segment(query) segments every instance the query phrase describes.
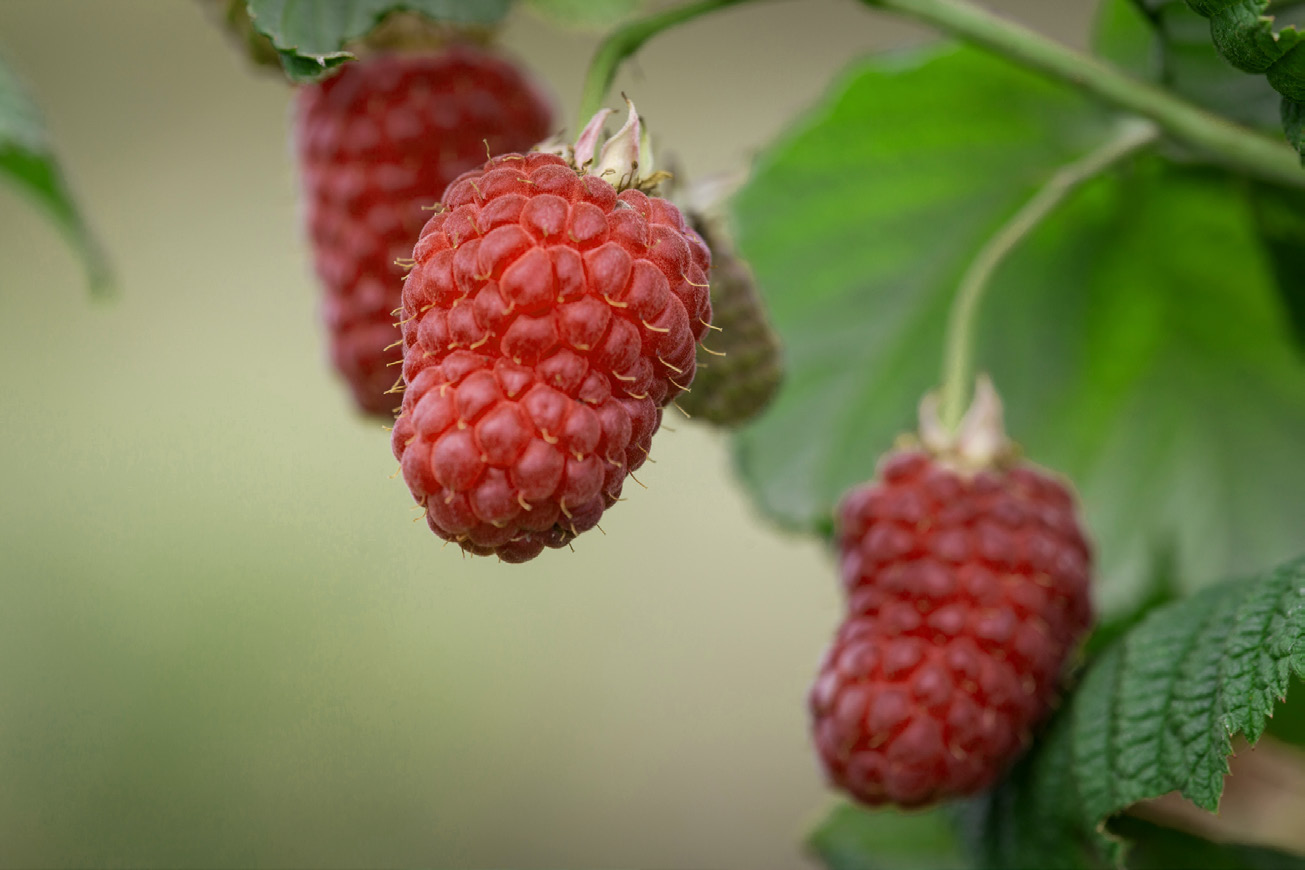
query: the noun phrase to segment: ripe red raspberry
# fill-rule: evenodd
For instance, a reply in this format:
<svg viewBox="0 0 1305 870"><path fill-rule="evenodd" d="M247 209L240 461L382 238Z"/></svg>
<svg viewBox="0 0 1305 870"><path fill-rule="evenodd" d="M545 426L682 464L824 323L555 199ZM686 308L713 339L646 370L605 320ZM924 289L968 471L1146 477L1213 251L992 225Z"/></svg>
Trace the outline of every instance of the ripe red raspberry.
<svg viewBox="0 0 1305 870"><path fill-rule="evenodd" d="M358 407L369 413L390 416L398 399L389 392L397 380L396 366L401 357L393 314L399 303L404 271L394 261L409 256L430 211L452 179L485 161L486 153L526 149L548 134L552 122L549 103L523 73L504 60L469 46L455 46L439 54L389 54L346 64L337 75L299 90L296 137L305 203L306 222L317 273L325 289L324 319L329 333L333 365L350 386Z"/></svg>
<svg viewBox="0 0 1305 870"><path fill-rule="evenodd" d="M853 489L840 505L838 538L843 582L849 597L849 614L824 660L809 697L816 747L830 781L868 805L891 802L908 808L983 790L1013 761L1052 705L1063 664L1092 621L1088 586L1090 557L1068 485L1034 465L1014 460L1006 442L999 459L977 470L926 449L908 448L889 454L881 461L878 481Z"/></svg>
<svg viewBox="0 0 1305 870"><path fill-rule="evenodd" d="M588 530L619 497L625 477L644 462L664 405L694 378L695 346L708 324L710 253L673 204L632 187L621 190L592 172L593 123L577 145L574 163L552 153L505 154L462 176L447 189L440 212L424 227L403 292L404 392L402 411L393 433L393 447L414 498L425 507L432 531L474 553L523 562ZM608 157L639 131L633 118L602 152ZM632 173L614 175L620 182L638 184ZM613 163L600 158L600 171Z"/></svg>

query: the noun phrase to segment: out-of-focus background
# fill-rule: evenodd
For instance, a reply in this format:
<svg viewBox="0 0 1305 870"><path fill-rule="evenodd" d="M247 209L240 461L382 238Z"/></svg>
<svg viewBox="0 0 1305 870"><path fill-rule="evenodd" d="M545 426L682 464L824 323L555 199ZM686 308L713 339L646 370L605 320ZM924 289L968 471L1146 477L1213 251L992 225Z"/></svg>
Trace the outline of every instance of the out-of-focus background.
<svg viewBox="0 0 1305 870"><path fill-rule="evenodd" d="M325 364L315 291L298 225L295 173L286 140L291 92L278 78L253 73L194 3L171 0L2 0L0 50L42 107L67 174L116 265L118 298L89 302L78 265L47 222L9 187L0 188L0 865L804 867L798 840L829 800L807 742L804 693L840 612L832 561L815 541L785 537L759 520L732 482L725 439L669 415L641 481L595 533L522 567L461 557L419 523L379 425L357 417ZM656 39L618 79L693 177L745 165L856 56L925 36L847 0L791 0L724 11ZM569 124L595 36L557 31L519 9L505 31L505 45L549 83ZM1084 44L1093 6L1088 0L1007 0L991 4L1074 44Z"/></svg>

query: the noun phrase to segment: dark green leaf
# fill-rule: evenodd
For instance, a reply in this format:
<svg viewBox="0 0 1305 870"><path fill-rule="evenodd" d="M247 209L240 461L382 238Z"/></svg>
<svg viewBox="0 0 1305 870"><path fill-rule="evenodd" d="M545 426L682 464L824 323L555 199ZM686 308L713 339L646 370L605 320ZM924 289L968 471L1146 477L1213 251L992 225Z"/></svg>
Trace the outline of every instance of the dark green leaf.
<svg viewBox="0 0 1305 870"><path fill-rule="evenodd" d="M1288 700L1274 709L1273 717L1266 728L1266 733L1286 743L1299 747L1305 747L1305 685L1299 677L1292 680L1288 693Z"/></svg>
<svg viewBox="0 0 1305 870"><path fill-rule="evenodd" d="M102 251L79 213L52 150L42 121L34 105L4 63L0 60L0 173L46 211L80 256L93 292L107 292L110 282L108 267Z"/></svg>
<svg viewBox="0 0 1305 870"><path fill-rule="evenodd" d="M1281 117L1284 133L1289 143L1301 153L1303 162L1305 162L1305 103L1300 102L1283 97L1281 104Z"/></svg>
<svg viewBox="0 0 1305 870"><path fill-rule="evenodd" d="M926 870L946 870L968 866L959 853L953 824L943 810L905 813L889 809L872 811L843 802L834 807L807 839L806 847L829 870Z"/></svg>
<svg viewBox="0 0 1305 870"><path fill-rule="evenodd" d="M1186 833L1157 825L1129 816L1123 816L1111 825L1112 832L1130 842L1127 858L1128 870L1231 870L1305 870L1305 858L1269 848L1227 843L1214 843Z"/></svg>
<svg viewBox="0 0 1305 870"><path fill-rule="evenodd" d="M280 53L288 76L295 81L310 81L351 58L345 49L349 43L366 35L387 15L396 11L410 11L420 13L433 21L464 25L491 25L502 19L509 10L512 0L248 0L248 10L256 29L271 39Z"/></svg>
<svg viewBox="0 0 1305 870"><path fill-rule="evenodd" d="M1245 124L1268 130L1278 129L1280 123L1280 97L1263 77L1248 75L1232 67L1221 57L1211 41L1209 22L1196 13L1182 0L1112 0L1105 7L1130 5L1144 15L1151 26L1158 68L1145 77L1158 81L1182 97ZM1102 27L1098 32L1100 41L1108 46L1120 37ZM1108 12L1103 12L1107 23L1111 17Z"/></svg>
<svg viewBox="0 0 1305 870"><path fill-rule="evenodd" d="M1101 849L1096 832L1081 824L1082 808L1073 774L1073 761L1068 719L1062 715L1056 717L1034 745L1034 751L1023 758L997 787L971 802L970 846L978 867L996 870L1061 870L1085 870L1102 866Z"/></svg>
<svg viewBox="0 0 1305 870"><path fill-rule="evenodd" d="M1209 31L1212 42L1224 59L1242 71L1264 75L1267 82L1285 99L1281 111L1287 138L1301 151L1301 140L1297 104L1305 100L1305 34L1292 25L1281 26L1270 13L1280 11L1272 8L1270 0L1185 0L1195 12L1209 19ZM1170 5L1173 0L1141 0L1151 6ZM1295 4L1278 4L1287 8Z"/></svg>
<svg viewBox="0 0 1305 870"><path fill-rule="evenodd" d="M1258 577L1221 583L1190 598L1160 608L1093 663L1084 680L1032 751L978 807L984 863L1003 868L1092 866L1121 853L1122 841L1107 834L1103 823L1136 802L1177 791L1202 808L1215 811L1223 786L1232 736L1241 734L1254 744L1277 703L1286 695L1291 677L1305 675L1305 559L1299 559Z"/></svg>
<svg viewBox="0 0 1305 870"><path fill-rule="evenodd" d="M1005 397L1010 431L1034 459L1069 475L1080 488L1098 555L1097 602L1115 616L1140 603L1158 558L1171 554L1176 578L1188 590L1283 559L1299 548L1305 489L1305 366L1295 350L1243 185L1218 174L1185 170L1151 159L1087 186L1026 241L998 271L984 305L977 353ZM915 404L936 382L944 319L959 276L980 246L1054 170L1102 140L1107 125L1075 95L979 54L959 50L920 64L878 62L861 71L788 140L764 156L735 205L741 248L754 268L786 347L789 379L768 414L737 437L738 469L765 512L789 526L813 530L825 528L840 493L873 475L876 458L913 424Z"/></svg>
<svg viewBox="0 0 1305 870"><path fill-rule="evenodd" d="M1263 77L1244 75L1221 58L1208 37L1209 23L1180 0L1107 0L1099 12L1096 43L1100 53L1143 77L1157 81L1186 98L1240 122L1268 130L1282 125L1292 146L1302 149L1299 105L1278 95ZM1301 253L1305 248L1305 219L1300 218L1305 197L1265 185L1257 185L1254 203L1261 232L1269 251L1281 292L1302 347L1305 342L1305 264ZM1156 64L1150 68L1140 59L1147 57L1146 40ZM1295 13L1305 12L1305 5L1295 4ZM1275 13L1287 11L1273 6Z"/></svg>
<svg viewBox="0 0 1305 870"><path fill-rule="evenodd" d="M1296 334L1298 346L1305 350L1305 193L1256 183L1251 197L1257 226L1277 279L1281 297Z"/></svg>

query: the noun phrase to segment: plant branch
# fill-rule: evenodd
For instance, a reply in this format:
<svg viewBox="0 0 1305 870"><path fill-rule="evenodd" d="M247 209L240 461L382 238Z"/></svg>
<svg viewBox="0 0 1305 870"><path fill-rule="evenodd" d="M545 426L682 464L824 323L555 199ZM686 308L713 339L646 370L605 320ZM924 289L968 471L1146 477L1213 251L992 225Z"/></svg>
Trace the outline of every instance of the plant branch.
<svg viewBox="0 0 1305 870"><path fill-rule="evenodd" d="M954 432L963 415L973 380L974 342L980 300L996 269L1010 252L1081 185L1098 176L1121 160L1159 139L1160 130L1154 123L1138 119L1130 119L1121 125L1116 135L1080 159L1059 169L982 247L971 262L959 285L950 310L944 346L944 357L940 395L940 418L945 428Z"/></svg>
<svg viewBox="0 0 1305 870"><path fill-rule="evenodd" d="M1022 65L1085 90L1115 106L1151 120L1170 136L1216 159L1220 163L1265 180L1296 187L1305 187L1305 175L1298 155L1289 145L1235 124L1148 83L1134 79L1113 66L1065 46L1033 30L993 14L966 0L861 0L866 5L893 11L922 21L962 39L977 44Z"/></svg>
<svg viewBox="0 0 1305 870"><path fill-rule="evenodd" d="M641 48L649 39L667 29L713 11L746 2L751 0L699 0L627 23L609 34L596 50L587 72L583 88L577 125L581 126L600 109L621 62Z"/></svg>

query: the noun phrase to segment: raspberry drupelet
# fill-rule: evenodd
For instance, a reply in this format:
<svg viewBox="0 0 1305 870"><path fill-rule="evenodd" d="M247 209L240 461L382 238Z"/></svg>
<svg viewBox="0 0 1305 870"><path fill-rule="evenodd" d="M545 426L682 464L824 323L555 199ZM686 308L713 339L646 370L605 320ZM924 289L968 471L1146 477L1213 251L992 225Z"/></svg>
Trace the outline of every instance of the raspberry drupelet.
<svg viewBox="0 0 1305 870"><path fill-rule="evenodd" d="M422 229L402 296L404 403L391 440L405 479L434 533L472 553L520 563L548 547L561 547L594 525L620 496L625 478L645 461L665 406L694 379L696 346L710 322L709 251L675 206L640 189L654 180L639 178L639 123L632 106L628 123L594 156L605 111L586 127L574 149L497 156L450 184L439 211Z"/></svg>

